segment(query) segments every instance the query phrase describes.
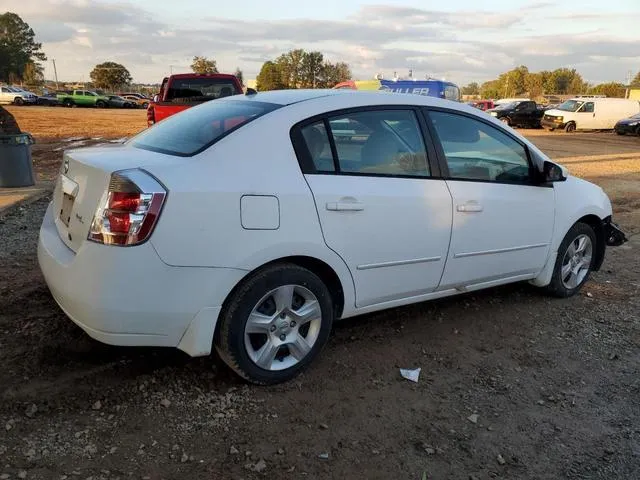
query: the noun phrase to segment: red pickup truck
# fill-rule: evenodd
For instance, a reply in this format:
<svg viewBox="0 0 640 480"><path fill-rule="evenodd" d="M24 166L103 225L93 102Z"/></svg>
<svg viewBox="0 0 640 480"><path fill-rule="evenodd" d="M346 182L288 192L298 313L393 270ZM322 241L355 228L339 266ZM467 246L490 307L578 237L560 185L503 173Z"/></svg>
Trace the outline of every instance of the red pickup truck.
<svg viewBox="0 0 640 480"><path fill-rule="evenodd" d="M149 127L168 117L181 111L204 102L227 96L244 93L239 79L232 74L204 74L188 73L186 74L176 74L164 78L161 87L159 94L154 97L147 109L147 122Z"/></svg>

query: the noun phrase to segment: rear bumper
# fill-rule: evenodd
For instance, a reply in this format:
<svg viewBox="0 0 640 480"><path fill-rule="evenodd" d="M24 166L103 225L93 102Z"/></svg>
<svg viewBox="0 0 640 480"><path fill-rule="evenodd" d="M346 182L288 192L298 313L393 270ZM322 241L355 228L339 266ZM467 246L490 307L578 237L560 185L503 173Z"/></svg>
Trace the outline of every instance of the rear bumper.
<svg viewBox="0 0 640 480"><path fill-rule="evenodd" d="M107 246L85 241L77 252L70 250L62 241L57 231L50 204L41 226L38 247L38 261L45 280L54 298L66 315L94 339L108 344L126 346L153 346L178 347L193 356L210 354L213 334L222 303L230 291L245 274L242 270L214 268L171 267L162 262L150 242L131 248Z"/></svg>

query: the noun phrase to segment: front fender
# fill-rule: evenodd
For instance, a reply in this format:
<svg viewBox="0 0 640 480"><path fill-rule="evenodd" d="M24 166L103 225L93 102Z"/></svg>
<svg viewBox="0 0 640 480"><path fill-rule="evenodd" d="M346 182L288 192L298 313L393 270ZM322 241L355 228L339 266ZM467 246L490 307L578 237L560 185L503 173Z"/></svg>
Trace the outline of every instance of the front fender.
<svg viewBox="0 0 640 480"><path fill-rule="evenodd" d="M551 280L559 247L567 233L575 223L582 220L594 226L598 237L600 254L596 260L595 269L599 269L604 257L605 244L606 238L603 226L612 215L612 208L610 200L604 191L599 186L568 174L566 181L554 183L555 199L554 230L547 260L541 272L531 283L537 286L547 286Z"/></svg>

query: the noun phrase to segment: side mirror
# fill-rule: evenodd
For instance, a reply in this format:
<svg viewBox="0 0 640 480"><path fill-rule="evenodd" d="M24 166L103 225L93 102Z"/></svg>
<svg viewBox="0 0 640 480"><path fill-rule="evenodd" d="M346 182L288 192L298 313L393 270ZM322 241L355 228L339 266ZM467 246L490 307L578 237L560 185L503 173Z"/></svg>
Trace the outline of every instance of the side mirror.
<svg viewBox="0 0 640 480"><path fill-rule="evenodd" d="M543 180L545 183L560 182L567 180L563 173L562 168L554 163L545 160L543 167Z"/></svg>
<svg viewBox="0 0 640 480"><path fill-rule="evenodd" d="M159 94L158 96L157 94L153 96L153 102L156 103L159 101Z"/></svg>

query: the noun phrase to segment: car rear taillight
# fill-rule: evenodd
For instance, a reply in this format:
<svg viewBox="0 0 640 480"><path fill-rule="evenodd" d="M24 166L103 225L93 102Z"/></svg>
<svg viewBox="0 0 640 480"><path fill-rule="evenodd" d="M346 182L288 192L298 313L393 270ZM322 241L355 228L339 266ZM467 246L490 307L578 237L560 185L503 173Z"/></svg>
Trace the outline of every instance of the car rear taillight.
<svg viewBox="0 0 640 480"><path fill-rule="evenodd" d="M154 108L151 104L147 108L147 122L149 127L155 124L155 113Z"/></svg>
<svg viewBox="0 0 640 480"><path fill-rule="evenodd" d="M167 194L166 189L153 177L145 171L137 169L114 172L111 176L110 183L95 213L87 239L100 243L112 245L129 246L140 244L149 238L157 221Z"/></svg>

